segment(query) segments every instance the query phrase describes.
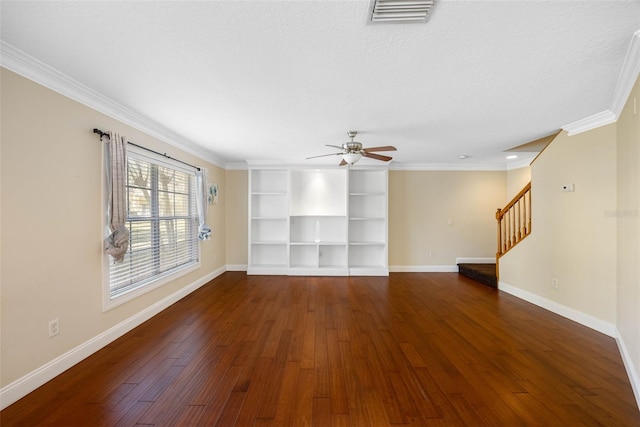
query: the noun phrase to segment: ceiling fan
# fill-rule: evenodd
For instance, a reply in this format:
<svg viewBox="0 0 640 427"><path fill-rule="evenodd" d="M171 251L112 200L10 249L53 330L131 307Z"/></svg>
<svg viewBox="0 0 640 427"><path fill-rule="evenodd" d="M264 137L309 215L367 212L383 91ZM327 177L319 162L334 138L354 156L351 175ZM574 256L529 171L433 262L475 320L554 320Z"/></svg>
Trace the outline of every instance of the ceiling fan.
<svg viewBox="0 0 640 427"><path fill-rule="evenodd" d="M345 143L340 146L327 144L327 146L343 150L339 152L316 156L308 157L308 159L337 155L343 156L339 166L356 163L362 157L367 157L373 159L387 162L393 159L391 157L374 153L372 152L391 151L396 151L396 148L392 146L385 146L364 148L360 142L354 141L357 131L346 132L351 139L351 141Z"/></svg>

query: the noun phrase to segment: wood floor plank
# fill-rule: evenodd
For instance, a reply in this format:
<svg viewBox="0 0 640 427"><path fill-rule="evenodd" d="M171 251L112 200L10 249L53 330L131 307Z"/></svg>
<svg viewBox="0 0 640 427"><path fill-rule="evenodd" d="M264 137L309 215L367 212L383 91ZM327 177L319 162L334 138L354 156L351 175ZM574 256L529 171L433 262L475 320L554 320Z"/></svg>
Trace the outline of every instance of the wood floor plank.
<svg viewBox="0 0 640 427"><path fill-rule="evenodd" d="M201 416L205 406L199 405L189 405L180 415L174 425L184 427L192 427L198 426L198 420Z"/></svg>
<svg viewBox="0 0 640 427"><path fill-rule="evenodd" d="M312 425L313 413L313 395L314 373L312 369L300 369L298 375L297 383L294 393L294 404L287 425L307 427Z"/></svg>
<svg viewBox="0 0 640 427"><path fill-rule="evenodd" d="M273 364L273 358L257 358L253 369L252 367L252 374L246 384L246 394L245 399L237 420L237 425L251 425L256 418L256 415L261 404L265 393L270 393L271 390L266 389ZM237 381L245 382L242 373ZM251 368L245 366L245 370Z"/></svg>
<svg viewBox="0 0 640 427"><path fill-rule="evenodd" d="M393 273L388 277L313 277L249 276L241 272L228 271L1 412L1 426L131 426L135 425L228 426L422 426L640 426L640 414L615 340L500 291L488 288L453 273Z"/></svg>
<svg viewBox="0 0 640 427"><path fill-rule="evenodd" d="M329 398L315 397L313 399L313 411L312 426L317 427L324 427L332 425L331 403Z"/></svg>
<svg viewBox="0 0 640 427"><path fill-rule="evenodd" d="M345 370L340 355L338 335L336 329L327 329L327 348L328 360L329 382L329 394L331 402L331 410L332 414L348 414L349 404L345 386Z"/></svg>

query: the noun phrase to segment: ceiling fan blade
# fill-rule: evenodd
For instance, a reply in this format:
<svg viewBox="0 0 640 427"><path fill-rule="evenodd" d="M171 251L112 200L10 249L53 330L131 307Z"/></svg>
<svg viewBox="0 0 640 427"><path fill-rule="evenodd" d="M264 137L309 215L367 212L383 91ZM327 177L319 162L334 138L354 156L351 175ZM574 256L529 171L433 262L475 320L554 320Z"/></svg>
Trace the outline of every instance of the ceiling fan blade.
<svg viewBox="0 0 640 427"><path fill-rule="evenodd" d="M392 157L376 154L371 153L367 152L363 152L362 155L365 157L383 161L388 161L392 160Z"/></svg>
<svg viewBox="0 0 640 427"><path fill-rule="evenodd" d="M398 150L394 147L392 146L381 146L377 147L364 148L367 152L371 152L390 151L394 151Z"/></svg>
<svg viewBox="0 0 640 427"><path fill-rule="evenodd" d="M341 150L345 149L341 146L333 145L325 144L326 146L339 149Z"/></svg>
<svg viewBox="0 0 640 427"><path fill-rule="evenodd" d="M343 159L339 164L339 166L342 166L347 165L347 162Z"/></svg>
<svg viewBox="0 0 640 427"><path fill-rule="evenodd" d="M307 159L310 159L322 157L338 155L342 155L343 153L341 152L339 153L334 153L322 155L315 156L305 158Z"/></svg>

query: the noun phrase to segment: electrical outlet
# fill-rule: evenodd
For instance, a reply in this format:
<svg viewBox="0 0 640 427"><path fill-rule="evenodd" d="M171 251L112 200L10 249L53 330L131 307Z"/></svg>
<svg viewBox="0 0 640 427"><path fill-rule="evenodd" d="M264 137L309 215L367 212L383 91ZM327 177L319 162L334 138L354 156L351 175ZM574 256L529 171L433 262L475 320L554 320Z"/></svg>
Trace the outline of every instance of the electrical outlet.
<svg viewBox="0 0 640 427"><path fill-rule="evenodd" d="M55 319L49 322L49 337L52 337L59 334L59 320L57 319Z"/></svg>
<svg viewBox="0 0 640 427"><path fill-rule="evenodd" d="M557 278L552 278L551 285L552 288L557 289L559 288L559 283Z"/></svg>
<svg viewBox="0 0 640 427"><path fill-rule="evenodd" d="M451 218L449 218L447 222L448 227L449 226L452 226L453 224L453 219Z"/></svg>
<svg viewBox="0 0 640 427"><path fill-rule="evenodd" d="M434 252L432 251L431 250L428 254L429 258L433 258L434 256Z"/></svg>

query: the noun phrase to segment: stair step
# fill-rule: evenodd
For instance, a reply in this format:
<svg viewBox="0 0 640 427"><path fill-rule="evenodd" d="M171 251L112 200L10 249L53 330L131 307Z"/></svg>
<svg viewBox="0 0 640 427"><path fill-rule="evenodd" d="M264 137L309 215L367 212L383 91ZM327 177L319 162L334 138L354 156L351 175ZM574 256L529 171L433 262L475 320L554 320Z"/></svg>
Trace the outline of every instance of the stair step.
<svg viewBox="0 0 640 427"><path fill-rule="evenodd" d="M462 263L458 265L460 274L492 288L497 288L497 283L496 264L480 264Z"/></svg>

